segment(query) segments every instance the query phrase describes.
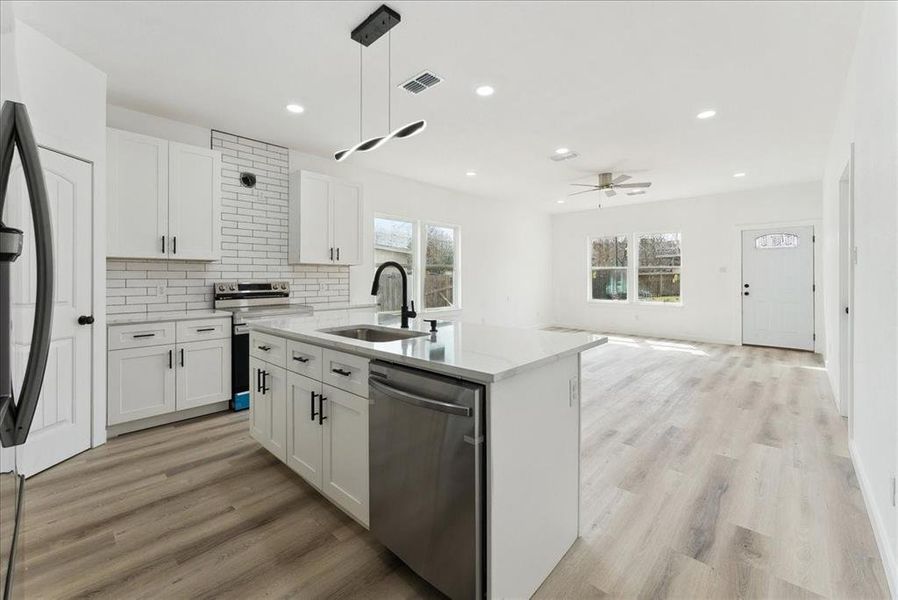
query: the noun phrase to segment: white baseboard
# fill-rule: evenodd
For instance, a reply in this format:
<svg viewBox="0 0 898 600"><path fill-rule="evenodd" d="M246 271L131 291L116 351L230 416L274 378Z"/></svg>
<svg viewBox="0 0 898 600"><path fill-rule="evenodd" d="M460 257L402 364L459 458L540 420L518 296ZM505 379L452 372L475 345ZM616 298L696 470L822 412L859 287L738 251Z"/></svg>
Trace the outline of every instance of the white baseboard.
<svg viewBox="0 0 898 600"><path fill-rule="evenodd" d="M850 440L849 449L851 458L874 533L875 538L883 563L890 589L892 599L898 598L898 567L893 550L890 545L887 532L872 496L872 489L856 450L854 442Z"/></svg>

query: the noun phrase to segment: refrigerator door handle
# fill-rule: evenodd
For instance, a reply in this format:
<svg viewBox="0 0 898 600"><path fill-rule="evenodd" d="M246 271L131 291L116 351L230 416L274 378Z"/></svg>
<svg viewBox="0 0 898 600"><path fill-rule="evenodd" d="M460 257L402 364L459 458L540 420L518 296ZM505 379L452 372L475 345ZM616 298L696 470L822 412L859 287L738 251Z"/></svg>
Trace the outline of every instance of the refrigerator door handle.
<svg viewBox="0 0 898 600"><path fill-rule="evenodd" d="M5 402L5 409L0 417L0 443L6 447L22 445L28 437L42 385L50 346L54 291L54 261L52 243L52 231L49 202L37 145L25 105L17 102L5 101L0 112L0 215L2 215L7 193L14 148L18 149L29 196L33 223L36 270L36 299L30 351L18 401L14 403L11 397L12 393L8 347L4 347L0 353L4 358L0 363L0 380L7 389L0 389L0 397L9 394L11 398ZM4 255L0 261L0 274L4 280L0 286L4 296L0 300L5 305L0 313L9 315L9 264L17 257ZM3 323L2 344L9 345L8 323ZM0 229L6 229L1 223Z"/></svg>

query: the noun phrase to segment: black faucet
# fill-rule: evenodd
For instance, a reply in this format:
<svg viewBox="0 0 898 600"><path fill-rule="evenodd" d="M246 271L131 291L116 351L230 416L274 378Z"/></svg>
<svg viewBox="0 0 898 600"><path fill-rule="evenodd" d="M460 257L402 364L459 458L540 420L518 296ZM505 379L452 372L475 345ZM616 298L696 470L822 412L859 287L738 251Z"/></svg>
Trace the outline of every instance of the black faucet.
<svg viewBox="0 0 898 600"><path fill-rule="evenodd" d="M377 269L375 273L371 291L371 295L376 296L378 292L380 275L384 269L391 266L396 268L401 275L402 283L401 328L409 328L408 322L410 318L414 318L417 316L414 305L414 301L411 302L411 310L408 306L407 283L407 274L401 265L394 261L388 261L381 264Z"/></svg>

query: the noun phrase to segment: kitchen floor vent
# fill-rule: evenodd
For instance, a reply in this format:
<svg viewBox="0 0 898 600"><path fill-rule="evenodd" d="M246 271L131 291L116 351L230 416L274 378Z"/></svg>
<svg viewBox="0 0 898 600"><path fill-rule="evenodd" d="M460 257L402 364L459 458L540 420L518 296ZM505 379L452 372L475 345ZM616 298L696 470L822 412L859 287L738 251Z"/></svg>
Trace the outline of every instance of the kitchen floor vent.
<svg viewBox="0 0 898 600"><path fill-rule="evenodd" d="M413 94L418 94L442 82L442 78L429 71L424 71L419 74L402 83L398 86Z"/></svg>

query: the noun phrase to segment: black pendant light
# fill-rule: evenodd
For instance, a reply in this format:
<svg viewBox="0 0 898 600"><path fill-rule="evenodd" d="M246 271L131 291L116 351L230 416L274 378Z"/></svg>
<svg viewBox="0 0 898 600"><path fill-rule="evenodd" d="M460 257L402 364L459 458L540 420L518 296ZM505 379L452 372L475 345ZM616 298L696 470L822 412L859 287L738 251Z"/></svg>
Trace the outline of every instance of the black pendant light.
<svg viewBox="0 0 898 600"><path fill-rule="evenodd" d="M392 139L402 139L414 136L422 131L426 126L426 120L419 120L409 123L391 131L387 134L362 141L363 109L362 46L369 46L385 34L388 34L388 130L392 128L391 107L391 94L392 90L391 71L391 37L390 30L402 20L399 14L385 5L382 5L370 15L357 27L352 31L351 38L360 44L359 61L359 91L360 95L359 104L359 142L350 148L340 150L334 154L335 159L340 162L357 152L367 152L375 149Z"/></svg>

